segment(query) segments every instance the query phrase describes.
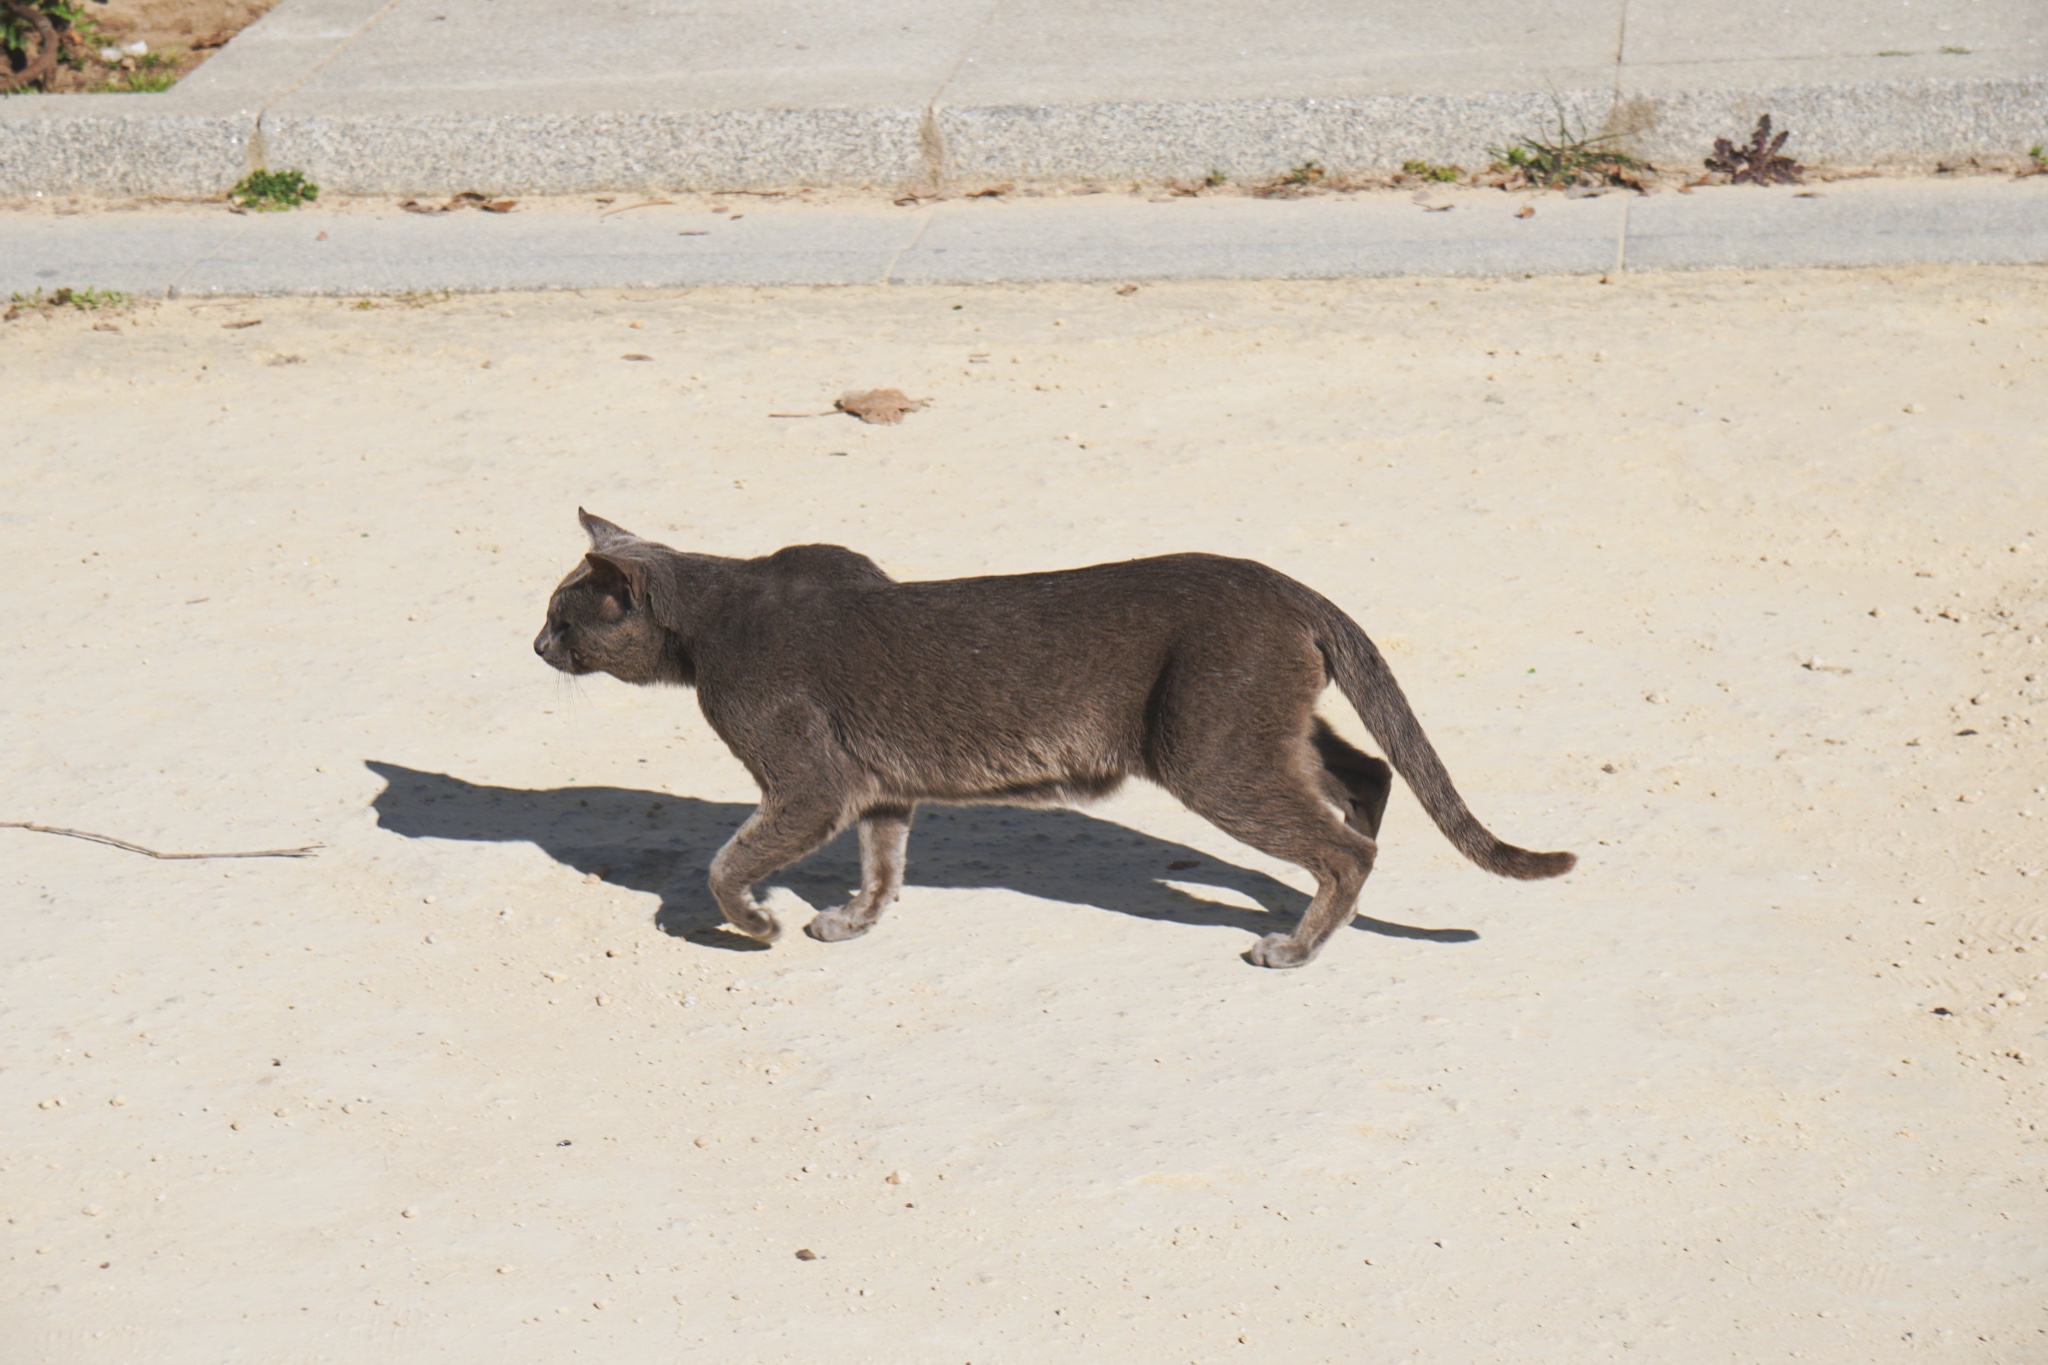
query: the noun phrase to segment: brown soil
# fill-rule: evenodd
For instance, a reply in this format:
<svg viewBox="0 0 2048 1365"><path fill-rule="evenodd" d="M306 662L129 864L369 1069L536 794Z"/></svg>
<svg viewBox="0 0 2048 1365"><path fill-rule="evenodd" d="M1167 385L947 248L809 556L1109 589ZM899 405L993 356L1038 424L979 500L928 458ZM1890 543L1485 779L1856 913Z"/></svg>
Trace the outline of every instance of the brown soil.
<svg viewBox="0 0 2048 1365"><path fill-rule="evenodd" d="M130 79L164 76L183 77L276 4L278 0L105 0L84 5L89 26L65 34L64 64L40 89L47 93L98 93L122 91ZM139 40L148 43L149 57L108 64L98 56L101 47L121 47ZM94 41L93 28L101 40Z"/></svg>

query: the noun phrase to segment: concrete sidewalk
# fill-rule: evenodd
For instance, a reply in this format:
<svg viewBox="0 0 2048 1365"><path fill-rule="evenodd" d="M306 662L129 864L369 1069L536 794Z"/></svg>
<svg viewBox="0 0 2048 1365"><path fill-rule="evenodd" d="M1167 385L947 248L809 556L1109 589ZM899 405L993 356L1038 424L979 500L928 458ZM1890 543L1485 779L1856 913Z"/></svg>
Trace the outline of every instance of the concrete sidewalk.
<svg viewBox="0 0 2048 1365"><path fill-rule="evenodd" d="M613 190L1198 177L1213 170L1255 181L1311 159L1338 173L1388 171L1409 158L1483 166L1488 148L1554 127L1560 110L1577 126L1624 132L1639 155L1695 166L1717 136L1743 135L1766 110L1794 136L1788 150L1810 163L1905 165L1969 157L2015 157L2048 138L2048 5L2032 0L1810 0L1794 9L1774 0L1470 0L1456 7L1405 0L1303 0L1267 7L1216 0L897 0L837 7L773 0L732 7L691 0L286 0L170 93L25 97L0 100L0 194L216 195L254 165L300 168L331 191L377 195L479 190L525 195Z"/></svg>
<svg viewBox="0 0 2048 1365"><path fill-rule="evenodd" d="M409 291L726 285L937 284L1210 278L1329 278L1378 275L1614 273L1624 269L1868 265L1928 262L2048 262L2048 177L1864 180L1793 190L1724 187L1646 197L1617 193L1576 199L1475 190L1436 192L1426 206L1398 192L1279 201L1241 197L1155 201L1123 195L942 203L919 206L737 202L738 212L713 213L705 202L613 210L557 202L510 213L425 215L356 206L238 217L212 205L104 214L0 213L0 294L71 286L169 294L370 294Z"/></svg>

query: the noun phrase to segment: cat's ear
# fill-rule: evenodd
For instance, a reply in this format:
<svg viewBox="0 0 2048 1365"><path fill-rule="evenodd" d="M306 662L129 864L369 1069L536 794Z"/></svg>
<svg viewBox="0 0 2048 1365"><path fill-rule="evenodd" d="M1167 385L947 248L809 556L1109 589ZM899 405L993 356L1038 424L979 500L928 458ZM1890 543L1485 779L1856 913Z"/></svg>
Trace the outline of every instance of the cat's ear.
<svg viewBox="0 0 2048 1365"><path fill-rule="evenodd" d="M623 588L630 604L645 600L644 566L632 559L615 554L593 551L586 554L586 562L597 585L603 590L614 591Z"/></svg>
<svg viewBox="0 0 2048 1365"><path fill-rule="evenodd" d="M639 540L638 537L613 523L594 515L579 507L578 520L589 536L593 547L601 550L620 543Z"/></svg>

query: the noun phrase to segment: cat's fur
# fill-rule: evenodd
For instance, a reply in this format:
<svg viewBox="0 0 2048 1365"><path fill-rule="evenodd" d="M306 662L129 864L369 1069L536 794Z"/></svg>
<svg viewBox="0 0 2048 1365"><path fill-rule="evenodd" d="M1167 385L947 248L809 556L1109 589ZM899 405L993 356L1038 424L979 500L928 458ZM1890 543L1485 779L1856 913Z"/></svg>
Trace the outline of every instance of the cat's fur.
<svg viewBox="0 0 2048 1365"><path fill-rule="evenodd" d="M565 673L607 672L629 683L694 685L705 717L761 786L761 805L711 862L710 889L736 929L767 942L780 928L750 889L858 820L863 885L847 904L818 914L806 931L828 942L864 934L900 892L911 816L918 802L1060 803L1104 796L1133 774L1156 782L1233 837L1312 872L1318 890L1294 932L1263 937L1247 956L1270 968L1304 965L1351 916L1372 864L1391 781L1388 763L1354 749L1312 713L1319 694L1334 681L1451 843L1480 866L1509 878L1548 878L1570 870L1574 854L1530 852L1498 841L1466 808L1379 652L1355 623L1319 594L1256 562L1187 553L1058 572L913 583L894 582L866 557L833 545L796 546L750 561L674 551L579 511L594 548L554 591L535 652Z"/></svg>

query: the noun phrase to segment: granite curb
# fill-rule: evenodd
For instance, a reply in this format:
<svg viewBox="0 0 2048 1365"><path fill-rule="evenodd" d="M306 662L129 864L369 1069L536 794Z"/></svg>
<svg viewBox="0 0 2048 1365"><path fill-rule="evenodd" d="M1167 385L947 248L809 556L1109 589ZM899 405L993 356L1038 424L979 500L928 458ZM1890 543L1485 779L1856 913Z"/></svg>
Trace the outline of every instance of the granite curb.
<svg viewBox="0 0 2048 1365"><path fill-rule="evenodd" d="M1575 127L1625 126L1635 152L1661 165L1696 165L1716 137L1747 131L1761 112L1798 133L1797 153L1810 164L1920 166L1975 157L2013 159L2048 137L2048 75L1764 89L1678 90L1652 96L1590 91L953 107L689 109L514 109L425 97L409 110L355 97L287 97L272 107L175 91L163 96L29 96L0 101L0 196L65 195L216 197L256 166L297 168L334 192L368 195L440 194L475 188L516 195L818 186L959 186L991 181L1160 181L1221 171L1240 181L1263 181L1310 160L1335 174L1384 175L1412 158L1466 166L1483 165L1492 149L1568 118Z"/></svg>
<svg viewBox="0 0 2048 1365"><path fill-rule="evenodd" d="M1414 159L1478 169L1500 148L1559 127L1616 134L1624 148L1671 169L1697 168L1718 137L1743 138L1765 112L1793 136L1790 154L1823 168L1930 168L1939 162L2016 161L2048 138L2048 26L2034 0L1936 0L1898 11L1820 0L1794 13L1772 0L1729 0L1708 22L1681 0L1475 0L1455 11L1294 0L1267 16L1208 0L1164 0L1137 10L1087 0L888 0L822 12L800 0L762 0L736 11L704 0L591 0L571 16L546 0L283 0L169 92L0 98L0 195L217 197L252 168L298 169L332 193L405 196L474 191L517 196L736 188L966 188L1005 181L1124 184L1223 175L1259 184L1308 161L1337 176L1381 176Z"/></svg>

